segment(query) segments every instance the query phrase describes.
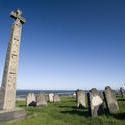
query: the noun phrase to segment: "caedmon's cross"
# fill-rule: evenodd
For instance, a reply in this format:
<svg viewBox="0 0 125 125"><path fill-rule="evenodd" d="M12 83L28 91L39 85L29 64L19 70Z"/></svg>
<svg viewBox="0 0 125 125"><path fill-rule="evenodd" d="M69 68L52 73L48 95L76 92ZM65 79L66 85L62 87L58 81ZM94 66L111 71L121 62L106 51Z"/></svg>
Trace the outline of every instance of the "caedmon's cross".
<svg viewBox="0 0 125 125"><path fill-rule="evenodd" d="M2 82L0 94L0 110L11 110L15 109L16 93L17 76L18 64L19 53L20 47L21 34L22 28L22 24L26 22L25 18L21 17L22 11L18 9L14 12L13 10L10 14L10 17L14 18L15 20L13 24L12 25L11 29L10 38L8 46L6 58L4 70Z"/></svg>
<svg viewBox="0 0 125 125"><path fill-rule="evenodd" d="M12 11L11 10L10 17L11 17L21 22L22 24L26 22L26 19L22 17L21 18L22 11L19 9L17 9L16 12Z"/></svg>

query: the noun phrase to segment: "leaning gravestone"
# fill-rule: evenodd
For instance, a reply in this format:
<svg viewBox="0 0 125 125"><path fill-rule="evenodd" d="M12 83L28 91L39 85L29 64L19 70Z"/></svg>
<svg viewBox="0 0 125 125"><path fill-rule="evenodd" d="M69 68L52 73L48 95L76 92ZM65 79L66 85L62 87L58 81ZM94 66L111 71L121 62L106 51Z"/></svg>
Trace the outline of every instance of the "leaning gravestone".
<svg viewBox="0 0 125 125"><path fill-rule="evenodd" d="M36 106L36 97L34 93L29 93L26 98L26 100L27 106Z"/></svg>
<svg viewBox="0 0 125 125"><path fill-rule="evenodd" d="M54 100L54 95L55 94L51 93L49 95L49 102L53 102Z"/></svg>
<svg viewBox="0 0 125 125"><path fill-rule="evenodd" d="M121 87L120 90L121 96L122 94L122 98L124 98L125 96L124 88Z"/></svg>
<svg viewBox="0 0 125 125"><path fill-rule="evenodd" d="M41 92L36 96L36 106L47 106L47 103L45 93Z"/></svg>
<svg viewBox="0 0 125 125"><path fill-rule="evenodd" d="M60 102L60 98L58 94L54 94L53 102Z"/></svg>
<svg viewBox="0 0 125 125"><path fill-rule="evenodd" d="M86 107L85 98L85 93L81 90L77 90L76 93L77 106L78 107L83 106L81 107Z"/></svg>
<svg viewBox="0 0 125 125"><path fill-rule="evenodd" d="M102 96L101 96L99 91L95 88L94 88L90 90L88 94L88 104L89 112L92 117L99 115L103 113L103 101Z"/></svg>
<svg viewBox="0 0 125 125"><path fill-rule="evenodd" d="M105 103L106 101L106 106L108 110L110 113L117 112L119 110L119 106L118 105L117 100L113 91L108 85L107 87L105 87L104 93Z"/></svg>

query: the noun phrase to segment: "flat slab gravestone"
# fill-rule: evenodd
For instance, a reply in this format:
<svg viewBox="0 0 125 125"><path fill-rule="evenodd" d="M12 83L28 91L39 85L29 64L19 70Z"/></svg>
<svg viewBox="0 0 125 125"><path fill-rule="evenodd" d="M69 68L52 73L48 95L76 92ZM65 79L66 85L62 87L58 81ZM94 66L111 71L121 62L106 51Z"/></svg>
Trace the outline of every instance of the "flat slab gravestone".
<svg viewBox="0 0 125 125"><path fill-rule="evenodd" d="M49 102L54 102L54 93L50 93L49 96Z"/></svg>
<svg viewBox="0 0 125 125"><path fill-rule="evenodd" d="M121 96L122 94L122 98L124 98L125 96L124 88L121 87L120 90Z"/></svg>
<svg viewBox="0 0 125 125"><path fill-rule="evenodd" d="M45 93L41 92L36 96L36 106L47 106L47 103Z"/></svg>
<svg viewBox="0 0 125 125"><path fill-rule="evenodd" d="M58 94L54 94L54 100L52 101L56 102L60 102L60 98Z"/></svg>
<svg viewBox="0 0 125 125"><path fill-rule="evenodd" d="M117 112L119 109L118 103L115 95L112 89L108 86L106 87L105 88L104 93L105 103L106 101L106 106L108 110L110 113Z"/></svg>
<svg viewBox="0 0 125 125"><path fill-rule="evenodd" d="M99 91L95 88L94 88L90 90L88 94L88 106L90 115L93 117L100 115L103 113L103 100L101 95Z"/></svg>
<svg viewBox="0 0 125 125"><path fill-rule="evenodd" d="M86 107L85 97L85 93L81 90L77 90L76 93L76 95L77 107L83 106L81 107Z"/></svg>
<svg viewBox="0 0 125 125"><path fill-rule="evenodd" d="M23 109L19 108L15 108L14 110L7 112L9 111L0 111L0 123L5 122L11 122L19 120L25 118L27 115L26 111Z"/></svg>
<svg viewBox="0 0 125 125"><path fill-rule="evenodd" d="M27 97L26 98L26 102L27 106L36 106L36 97L34 93L28 93Z"/></svg>

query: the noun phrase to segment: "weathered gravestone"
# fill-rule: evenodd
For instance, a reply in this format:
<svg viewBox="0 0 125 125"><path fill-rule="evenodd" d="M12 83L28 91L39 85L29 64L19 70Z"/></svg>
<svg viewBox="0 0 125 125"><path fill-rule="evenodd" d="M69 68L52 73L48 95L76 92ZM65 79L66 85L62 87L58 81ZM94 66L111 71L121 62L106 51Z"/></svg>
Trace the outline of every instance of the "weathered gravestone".
<svg viewBox="0 0 125 125"><path fill-rule="evenodd" d="M51 93L49 95L49 102L53 102L54 100L54 95L55 94Z"/></svg>
<svg viewBox="0 0 125 125"><path fill-rule="evenodd" d="M106 87L105 88L104 93L105 103L106 101L106 106L107 108L110 113L116 112L120 109L119 108L116 97L112 89L108 86Z"/></svg>
<svg viewBox="0 0 125 125"><path fill-rule="evenodd" d="M60 98L58 94L54 94L53 102L60 102Z"/></svg>
<svg viewBox="0 0 125 125"><path fill-rule="evenodd" d="M86 107L85 98L85 93L81 90L77 90L76 93L76 95L77 107Z"/></svg>
<svg viewBox="0 0 125 125"><path fill-rule="evenodd" d="M95 88L94 88L90 90L88 94L88 104L89 112L92 117L94 117L103 113L103 101L102 96L101 96L99 91Z"/></svg>
<svg viewBox="0 0 125 125"><path fill-rule="evenodd" d="M47 103L45 93L41 92L36 96L36 106L47 106Z"/></svg>
<svg viewBox="0 0 125 125"><path fill-rule="evenodd" d="M124 98L125 96L124 88L121 87L120 90L121 96L122 94L122 98Z"/></svg>
<svg viewBox="0 0 125 125"><path fill-rule="evenodd" d="M28 93L27 97L26 98L26 102L27 106L36 106L36 97L34 93Z"/></svg>
<svg viewBox="0 0 125 125"><path fill-rule="evenodd" d="M76 98L76 92L74 92L72 96L75 98Z"/></svg>

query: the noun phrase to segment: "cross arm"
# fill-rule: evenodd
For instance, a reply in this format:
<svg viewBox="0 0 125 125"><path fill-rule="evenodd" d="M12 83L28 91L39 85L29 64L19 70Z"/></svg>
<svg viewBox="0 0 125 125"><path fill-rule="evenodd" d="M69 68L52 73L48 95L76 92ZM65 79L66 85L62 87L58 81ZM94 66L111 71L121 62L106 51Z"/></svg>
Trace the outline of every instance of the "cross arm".
<svg viewBox="0 0 125 125"><path fill-rule="evenodd" d="M18 18L22 24L26 22L26 19L18 15L13 11L10 13L10 17L15 18L13 19L17 19Z"/></svg>

